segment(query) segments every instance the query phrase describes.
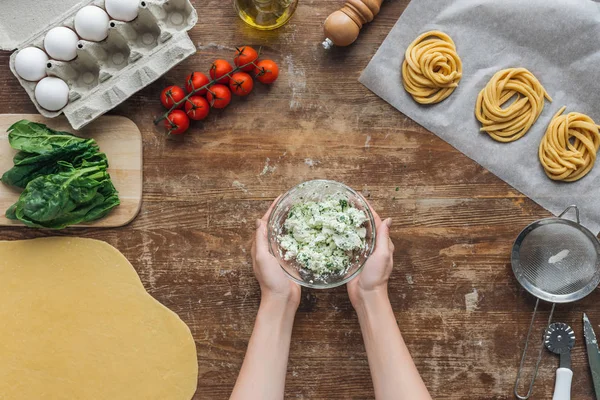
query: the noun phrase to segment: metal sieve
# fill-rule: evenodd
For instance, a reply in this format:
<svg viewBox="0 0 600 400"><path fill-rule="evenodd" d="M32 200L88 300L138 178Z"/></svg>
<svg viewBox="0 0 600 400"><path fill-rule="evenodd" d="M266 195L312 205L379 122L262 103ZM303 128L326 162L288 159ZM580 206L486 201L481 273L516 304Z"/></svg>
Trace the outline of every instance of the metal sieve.
<svg viewBox="0 0 600 400"><path fill-rule="evenodd" d="M544 344L542 340L532 379L527 393L524 397L518 394L518 388L530 338L540 300L553 303L547 325L551 323L556 303L567 303L579 300L592 292L600 283L600 244L597 238L586 228L580 224L578 207L571 205L557 217L543 219L534 222L525 228L516 239L512 249L511 258L513 273L522 287L537 298L515 384L514 393L517 398L524 400L531 396L542 355ZM576 212L576 222L562 218L571 208Z"/></svg>

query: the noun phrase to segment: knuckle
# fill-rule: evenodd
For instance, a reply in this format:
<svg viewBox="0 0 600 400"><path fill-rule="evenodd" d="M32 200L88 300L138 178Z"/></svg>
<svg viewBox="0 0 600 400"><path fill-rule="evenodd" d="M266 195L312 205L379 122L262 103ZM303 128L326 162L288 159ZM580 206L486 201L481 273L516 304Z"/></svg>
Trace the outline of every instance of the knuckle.
<svg viewBox="0 0 600 400"><path fill-rule="evenodd" d="M267 262L268 260L268 252L267 254L263 253L265 252L259 251L254 256L256 263L261 264L263 264Z"/></svg>
<svg viewBox="0 0 600 400"><path fill-rule="evenodd" d="M391 253L389 249L381 249L379 253L380 258L386 260L391 256Z"/></svg>

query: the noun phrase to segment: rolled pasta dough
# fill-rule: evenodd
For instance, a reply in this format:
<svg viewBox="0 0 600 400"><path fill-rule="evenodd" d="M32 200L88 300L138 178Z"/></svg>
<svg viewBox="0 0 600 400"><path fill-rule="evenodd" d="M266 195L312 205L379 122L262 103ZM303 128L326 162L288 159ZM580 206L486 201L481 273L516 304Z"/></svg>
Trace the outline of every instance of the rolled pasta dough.
<svg viewBox="0 0 600 400"><path fill-rule="evenodd" d="M198 372L195 344L189 329L177 315L159 303L146 292L136 272L126 258L116 249L104 242L79 238L58 237L20 241L0 242L0 355L0 398L15 400L59 400L86 399L129 400L134 399L189 400L195 392Z"/></svg>

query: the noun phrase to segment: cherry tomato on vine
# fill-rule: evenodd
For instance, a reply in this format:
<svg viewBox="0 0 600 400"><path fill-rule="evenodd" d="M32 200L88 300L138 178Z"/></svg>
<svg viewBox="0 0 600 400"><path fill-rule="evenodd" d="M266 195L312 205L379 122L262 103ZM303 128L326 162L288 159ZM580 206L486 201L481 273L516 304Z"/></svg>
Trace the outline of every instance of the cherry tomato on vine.
<svg viewBox="0 0 600 400"><path fill-rule="evenodd" d="M169 134L176 135L184 133L189 127L190 121L188 117L184 111L176 109L170 112L165 120L164 125L167 130Z"/></svg>
<svg viewBox="0 0 600 400"><path fill-rule="evenodd" d="M200 96L190 96L185 103L185 110L190 119L195 120L203 120L208 116L210 108L208 101L204 97Z"/></svg>
<svg viewBox="0 0 600 400"><path fill-rule="evenodd" d="M165 108L169 109L176 103L182 100L185 96L185 92L181 87L177 86L169 86L162 91L160 98L161 102ZM183 103L176 107L179 108L183 107Z"/></svg>
<svg viewBox="0 0 600 400"><path fill-rule="evenodd" d="M256 61L258 58L258 54L254 48L247 46L243 46L236 49L236 55L234 58L234 63L238 68L246 64ZM254 66L255 65L251 64L246 66L240 69L243 71L247 71L248 72L254 70Z"/></svg>
<svg viewBox="0 0 600 400"><path fill-rule="evenodd" d="M279 70L278 66L274 61L270 60L262 60L255 64L257 65L254 69L254 73L257 80L262 83L267 84L273 83L277 79L279 74Z"/></svg>
<svg viewBox="0 0 600 400"><path fill-rule="evenodd" d="M237 72L232 74L230 79L229 86L232 92L233 93L239 96L247 96L252 91L253 87L253 80L251 76L247 73L243 72Z"/></svg>
<svg viewBox="0 0 600 400"><path fill-rule="evenodd" d="M220 59L216 59L213 63L210 68L210 76L213 80L218 79L217 83L224 84L228 84L230 79L229 76L224 76L233 70L233 67L226 60Z"/></svg>
<svg viewBox="0 0 600 400"><path fill-rule="evenodd" d="M192 93L196 89L200 88L208 84L209 80L207 76L201 72L194 72L186 77L186 82L185 86L188 93ZM202 89L195 93L201 95L206 95L206 89Z"/></svg>
<svg viewBox="0 0 600 400"><path fill-rule="evenodd" d="M218 109L224 108L230 103L231 99L231 93L228 87L220 84L216 84L208 88L207 99L211 106Z"/></svg>

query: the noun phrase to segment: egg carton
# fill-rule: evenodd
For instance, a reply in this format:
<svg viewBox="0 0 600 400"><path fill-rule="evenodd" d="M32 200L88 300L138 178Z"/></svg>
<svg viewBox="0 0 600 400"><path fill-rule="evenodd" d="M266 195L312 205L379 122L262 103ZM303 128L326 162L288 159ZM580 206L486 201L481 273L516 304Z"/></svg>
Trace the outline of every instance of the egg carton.
<svg viewBox="0 0 600 400"><path fill-rule="evenodd" d="M74 129L79 129L124 101L133 94L154 81L187 57L195 53L197 49L187 33L197 22L197 13L189 0L140 0L138 17L130 22L110 20L108 37L99 43L80 39L77 45L77 57L71 61L49 60L46 69L47 75L63 79L69 86L69 103L60 111L48 111L41 107L35 99L34 90L37 83L24 80L15 72L16 51L10 56L10 68L42 115L50 118L64 114ZM44 49L43 43L46 32L57 26L64 26L74 30L74 16L81 8L88 5L96 5L104 10L104 0L21 0L17 1L0 1L0 48L4 50L20 49L31 46Z"/></svg>

